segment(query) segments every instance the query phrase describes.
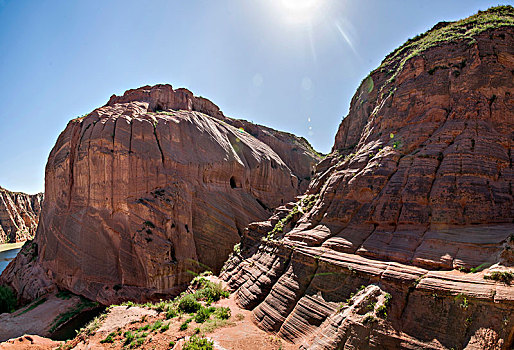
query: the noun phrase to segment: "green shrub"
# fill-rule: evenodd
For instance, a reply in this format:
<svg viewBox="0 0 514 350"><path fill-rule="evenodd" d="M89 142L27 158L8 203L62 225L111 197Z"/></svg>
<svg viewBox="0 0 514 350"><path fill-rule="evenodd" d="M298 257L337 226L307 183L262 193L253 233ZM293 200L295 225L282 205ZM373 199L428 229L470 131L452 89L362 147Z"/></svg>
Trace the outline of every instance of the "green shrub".
<svg viewBox="0 0 514 350"><path fill-rule="evenodd" d="M168 303L167 303L164 301L160 301L160 302L152 306L152 308L158 312L163 312L168 307Z"/></svg>
<svg viewBox="0 0 514 350"><path fill-rule="evenodd" d="M161 326L160 332L164 332L168 330L170 327L169 323L162 325L162 328Z"/></svg>
<svg viewBox="0 0 514 350"><path fill-rule="evenodd" d="M222 298L226 298L230 296L229 292L224 290L221 283L217 283L217 284L203 278L200 282L202 288L194 293L195 299L199 300L203 300L209 302L213 302L218 301Z"/></svg>
<svg viewBox="0 0 514 350"><path fill-rule="evenodd" d="M147 324L143 326L142 326L137 330L140 331L144 331L149 329L151 327L149 326L151 325Z"/></svg>
<svg viewBox="0 0 514 350"><path fill-rule="evenodd" d="M136 340L136 345L139 346L143 345L143 344L145 340L145 338L143 337L141 337Z"/></svg>
<svg viewBox="0 0 514 350"><path fill-rule="evenodd" d="M15 296L13 292L9 287L5 286L0 286L0 314L6 312L10 313L14 311L16 307L17 303L16 297Z"/></svg>
<svg viewBox="0 0 514 350"><path fill-rule="evenodd" d="M201 306L201 304L196 300L195 296L190 294L185 294L187 295L182 296L179 301L178 303L178 307L181 311L189 313L193 313L199 310Z"/></svg>
<svg viewBox="0 0 514 350"><path fill-rule="evenodd" d="M177 315L177 311L175 309L171 308L169 308L166 313L166 319L170 319L176 317Z"/></svg>
<svg viewBox="0 0 514 350"><path fill-rule="evenodd" d="M211 313L210 308L201 307L195 316L195 322L200 323L202 323L206 321L210 317Z"/></svg>
<svg viewBox="0 0 514 350"><path fill-rule="evenodd" d="M152 325L151 330L154 331L155 331L161 328L162 324L162 321L160 320L158 320Z"/></svg>
<svg viewBox="0 0 514 350"><path fill-rule="evenodd" d="M125 339L125 340L124 344L127 345L131 343L135 338L135 336L131 331L127 331L124 333Z"/></svg>
<svg viewBox="0 0 514 350"><path fill-rule="evenodd" d="M229 319L231 315L231 312L229 307L219 307L215 312L215 317L219 319Z"/></svg>
<svg viewBox="0 0 514 350"><path fill-rule="evenodd" d="M203 337L192 336L184 345L183 350L213 350L213 342Z"/></svg>
<svg viewBox="0 0 514 350"><path fill-rule="evenodd" d="M100 341L100 343L112 343L114 342L113 338L115 335L114 331L113 333L112 331L106 338Z"/></svg>
<svg viewBox="0 0 514 350"><path fill-rule="evenodd" d="M179 330L181 330L182 331L187 329L188 327L188 323L190 323L186 321L180 325Z"/></svg>
<svg viewBox="0 0 514 350"><path fill-rule="evenodd" d="M61 299L66 300L70 299L73 295L73 294L68 291L64 290L57 292L56 296Z"/></svg>
<svg viewBox="0 0 514 350"><path fill-rule="evenodd" d="M507 271L493 271L488 275L484 275L483 279L486 279L498 281L508 284L512 283L511 282L514 278L514 273Z"/></svg>
<svg viewBox="0 0 514 350"><path fill-rule="evenodd" d="M378 316L385 319L387 318L387 307L384 305L380 305L377 309L376 313L377 315Z"/></svg>

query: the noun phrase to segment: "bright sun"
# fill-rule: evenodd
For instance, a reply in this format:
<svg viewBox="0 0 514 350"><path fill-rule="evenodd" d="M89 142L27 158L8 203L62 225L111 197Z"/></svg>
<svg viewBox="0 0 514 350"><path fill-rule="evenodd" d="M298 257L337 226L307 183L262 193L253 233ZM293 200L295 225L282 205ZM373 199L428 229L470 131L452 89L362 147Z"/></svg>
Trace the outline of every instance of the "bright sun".
<svg viewBox="0 0 514 350"><path fill-rule="evenodd" d="M278 0L277 3L281 4L282 10L287 20L294 22L304 22L310 20L315 14L322 0Z"/></svg>

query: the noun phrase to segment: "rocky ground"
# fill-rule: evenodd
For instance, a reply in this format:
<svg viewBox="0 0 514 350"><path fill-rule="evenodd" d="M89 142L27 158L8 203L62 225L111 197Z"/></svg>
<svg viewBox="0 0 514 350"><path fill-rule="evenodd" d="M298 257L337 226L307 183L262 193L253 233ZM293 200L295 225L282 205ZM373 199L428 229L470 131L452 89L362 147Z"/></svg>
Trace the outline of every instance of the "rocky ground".
<svg viewBox="0 0 514 350"><path fill-rule="evenodd" d="M296 346L258 328L252 320L252 313L238 306L233 295L227 295L217 301L208 303L204 298L199 298L202 306L216 309L204 319L198 318L199 311L189 313L180 310L180 297L174 302L168 301L160 303L149 303L142 305L128 303L118 306L111 306L106 312L95 319L78 334L76 338L65 342L56 342L36 336L28 335L13 339L0 345L0 349L34 348L39 349L121 349L134 348L150 349L183 349L185 345L193 339L204 339L212 343L214 349L225 350L298 349ZM189 288L189 295L198 295L203 289L198 283L195 288ZM222 285L221 281L211 276L204 279L213 283ZM50 302L45 306L45 310L55 305ZM44 311L42 306L40 311Z"/></svg>

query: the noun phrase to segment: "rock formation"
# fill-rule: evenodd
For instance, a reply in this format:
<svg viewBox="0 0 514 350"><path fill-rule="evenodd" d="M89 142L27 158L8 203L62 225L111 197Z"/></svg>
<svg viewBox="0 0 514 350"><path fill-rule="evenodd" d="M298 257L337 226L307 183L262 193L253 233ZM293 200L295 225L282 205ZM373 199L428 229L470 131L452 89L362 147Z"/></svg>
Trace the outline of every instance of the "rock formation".
<svg viewBox="0 0 514 350"><path fill-rule="evenodd" d="M39 295L37 285L50 288L41 270L60 287L105 304L126 300L142 300L178 294L185 288L196 272L207 269L219 271L248 223L268 217L274 208L293 199L299 192L302 182L306 183L319 157L305 140L242 121L227 119L211 101L196 97L186 89L173 90L170 84L128 90L122 97L113 96L107 104L86 116L71 121L59 137L49 157L45 177L45 199L35 243L38 249L32 275L25 273L21 257L13 262L2 278L27 300ZM249 127L256 138L242 128ZM279 154L296 155L282 158Z"/></svg>
<svg viewBox="0 0 514 350"><path fill-rule="evenodd" d="M241 305L251 310L260 327L309 349L510 349L514 344L514 286L509 284L514 272L514 165L514 8L503 5L460 21L439 24L426 33L412 39L389 55L362 83L352 100L349 113L340 125L331 154L319 164L306 194L300 201L280 207L268 221L253 223L245 230L241 250L228 261L222 276L236 292Z"/></svg>
<svg viewBox="0 0 514 350"><path fill-rule="evenodd" d="M31 195L19 192L12 192L0 187L0 244L5 243L12 243L25 241L33 238L37 228L43 197L42 193Z"/></svg>

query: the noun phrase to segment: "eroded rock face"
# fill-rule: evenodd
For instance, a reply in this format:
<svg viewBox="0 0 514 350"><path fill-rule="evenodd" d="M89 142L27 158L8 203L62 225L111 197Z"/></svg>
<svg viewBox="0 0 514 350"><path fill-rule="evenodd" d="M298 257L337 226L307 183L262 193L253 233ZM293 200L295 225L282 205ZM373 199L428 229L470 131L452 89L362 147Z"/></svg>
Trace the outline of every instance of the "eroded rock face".
<svg viewBox="0 0 514 350"><path fill-rule="evenodd" d="M25 241L33 238L37 228L43 197L42 193L31 195L19 192L12 192L0 187L0 243L12 243Z"/></svg>
<svg viewBox="0 0 514 350"><path fill-rule="evenodd" d="M231 119L224 117L211 101L194 97L185 89L173 90L169 84L127 91L122 97L113 96L107 105L82 118L71 121L59 137L49 157L45 179L45 201L35 243L39 247L35 270L41 268L60 287L106 304L128 299L141 300L177 294L183 290L196 272L207 269L218 271L240 238L241 232L249 222L268 217L274 208L293 199L299 192L299 176L304 167L295 167L293 158L284 160L272 149L276 144L262 142L245 131L230 125ZM311 171L319 157L311 150L303 149L301 153ZM13 278L12 286L20 293L29 282ZM296 143L280 140L281 149L298 147L302 140ZM297 177L293 169L301 172Z"/></svg>
<svg viewBox="0 0 514 350"><path fill-rule="evenodd" d="M387 57L382 66L365 79L353 99L349 114L341 123L332 153L318 165L316 174L303 200L279 208L268 221L250 224L245 234L240 253L230 259L222 276L236 292L242 306L252 309L257 323L263 328L310 349L372 348L401 349L511 349L514 341L514 286L483 278L493 271L514 272L511 250L514 239L514 27L514 9L506 7L490 10L460 22L441 24ZM476 23L486 23L489 15L502 16L503 22L486 31L475 30ZM453 39L433 45L422 40L443 36L443 31L457 33ZM356 308L350 304L364 300L352 298L362 284L366 289L366 302ZM463 272L478 267L476 274Z"/></svg>

